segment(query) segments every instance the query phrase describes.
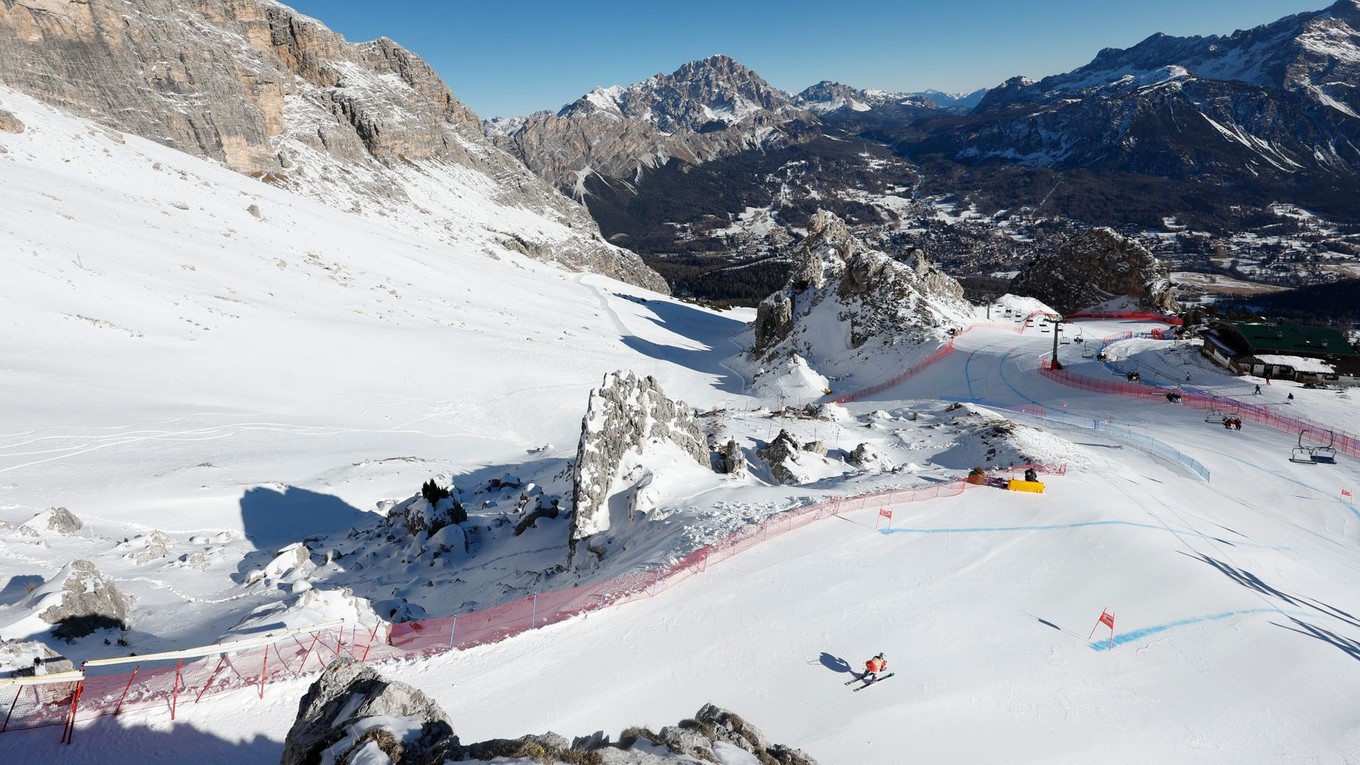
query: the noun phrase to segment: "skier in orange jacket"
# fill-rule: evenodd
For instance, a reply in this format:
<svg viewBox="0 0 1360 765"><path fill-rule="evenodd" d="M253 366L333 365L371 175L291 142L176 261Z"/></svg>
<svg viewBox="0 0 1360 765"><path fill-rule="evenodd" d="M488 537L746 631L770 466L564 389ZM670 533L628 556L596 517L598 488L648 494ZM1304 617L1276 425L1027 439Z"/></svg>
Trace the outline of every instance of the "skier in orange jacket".
<svg viewBox="0 0 1360 765"><path fill-rule="evenodd" d="M872 683L878 679L878 674L887 669L887 663L884 654L880 652L866 662L866 670L864 674L861 678L866 684Z"/></svg>

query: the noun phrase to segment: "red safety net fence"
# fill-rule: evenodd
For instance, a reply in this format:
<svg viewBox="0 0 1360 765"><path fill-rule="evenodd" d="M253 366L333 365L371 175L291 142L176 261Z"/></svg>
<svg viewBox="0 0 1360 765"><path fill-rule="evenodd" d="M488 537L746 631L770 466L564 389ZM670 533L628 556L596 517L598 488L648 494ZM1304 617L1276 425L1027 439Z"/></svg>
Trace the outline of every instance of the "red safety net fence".
<svg viewBox="0 0 1360 765"><path fill-rule="evenodd" d="M1126 397L1141 398L1157 397L1164 399L1170 394L1179 395L1179 404L1229 417L1237 418L1294 435L1305 434L1301 437L1312 446L1329 446L1339 452L1355 457L1360 457L1360 436L1280 411L1279 408L1246 403L1236 399L1187 388L1161 387L1131 382L1095 379L1063 370L1053 370L1045 364L1040 367L1041 374L1070 387Z"/></svg>
<svg viewBox="0 0 1360 765"><path fill-rule="evenodd" d="M0 732L63 725L63 740L69 742L76 723L128 710L163 709L174 719L206 696L250 688L263 697L269 683L315 673L340 656L372 662L464 649L497 641L607 607L654 596L765 541L841 513L962 495L969 483L957 481L835 498L781 512L662 566L591 584L531 595L493 607L459 615L398 624L350 625L339 622L284 631L224 644L165 653L88 661L77 671L47 676L0 680L0 709L5 715ZM1018 472L1028 467L1050 474L1064 474L1067 466L1019 465L1003 469Z"/></svg>
<svg viewBox="0 0 1360 765"><path fill-rule="evenodd" d="M978 329L1002 330L1023 334L1029 323L1034 317L1055 318L1052 314L1040 311L1031 314L1019 322L1019 326L1007 323L985 322L977 322L957 333L930 355L911 365L889 379L866 388L837 396L831 400L835 403L846 403L860 400L892 388L947 356L954 351L954 343L957 338Z"/></svg>
<svg viewBox="0 0 1360 765"><path fill-rule="evenodd" d="M172 652L88 661L80 670L51 675L0 680L0 710L4 715L0 732L63 724L63 739L68 741L75 723L130 710L163 708L173 720L185 708L207 695L248 688L257 689L262 697L266 684L315 672L341 656L364 660L376 642L386 637L381 626L365 627L333 622L211 646Z"/></svg>

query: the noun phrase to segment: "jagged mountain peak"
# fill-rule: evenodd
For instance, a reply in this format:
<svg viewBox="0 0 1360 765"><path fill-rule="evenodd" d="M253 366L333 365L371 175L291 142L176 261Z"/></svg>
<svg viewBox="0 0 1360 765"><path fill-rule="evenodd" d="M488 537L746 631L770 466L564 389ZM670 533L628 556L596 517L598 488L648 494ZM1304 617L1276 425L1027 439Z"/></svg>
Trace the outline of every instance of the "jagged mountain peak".
<svg viewBox="0 0 1360 765"><path fill-rule="evenodd" d="M665 133L683 130L706 132L737 124L764 113L789 111L793 105L787 94L772 86L752 70L727 56L719 54L685 64L669 75L659 73L641 82L625 87L616 86L596 88L559 112L561 117L598 113L610 114L633 120L649 122Z"/></svg>

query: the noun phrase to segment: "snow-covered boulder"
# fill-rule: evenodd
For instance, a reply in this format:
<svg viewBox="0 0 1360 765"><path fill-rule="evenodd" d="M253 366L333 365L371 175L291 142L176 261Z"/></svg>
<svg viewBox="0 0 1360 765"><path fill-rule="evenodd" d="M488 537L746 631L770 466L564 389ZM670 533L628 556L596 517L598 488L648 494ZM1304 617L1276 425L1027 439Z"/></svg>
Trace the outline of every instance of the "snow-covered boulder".
<svg viewBox="0 0 1360 765"><path fill-rule="evenodd" d="M0 677L15 677L34 676L36 667L41 666L43 674L53 674L74 669L73 662L57 653L41 641L31 640L0 640Z"/></svg>
<svg viewBox="0 0 1360 765"><path fill-rule="evenodd" d="M146 535L139 535L119 545L120 550L124 550L124 557L139 565L145 564L155 560L169 556L174 546L174 540L163 532L154 530Z"/></svg>
<svg viewBox="0 0 1360 765"><path fill-rule="evenodd" d="M70 535L82 529L85 524L65 507L54 507L40 513L19 525L19 531L29 536L41 536L53 532L60 535Z"/></svg>
<svg viewBox="0 0 1360 765"><path fill-rule="evenodd" d="M63 568L56 577L34 590L29 599L41 620L54 626L53 633L59 637L69 639L83 636L102 628L127 629L132 607L132 599L122 593L111 580L102 576L94 564L86 560L75 560Z"/></svg>
<svg viewBox="0 0 1360 765"><path fill-rule="evenodd" d="M879 452L879 450L869 443L859 443L848 457L850 464L865 470L891 471L894 467L891 461Z"/></svg>
<svg viewBox="0 0 1360 765"><path fill-rule="evenodd" d="M401 682L385 678L361 663L348 659L339 659L330 665L310 687L299 703L297 719L286 736L280 765L315 765L319 763L401 763L405 765L441 765L459 750L459 741L447 714L421 691Z"/></svg>

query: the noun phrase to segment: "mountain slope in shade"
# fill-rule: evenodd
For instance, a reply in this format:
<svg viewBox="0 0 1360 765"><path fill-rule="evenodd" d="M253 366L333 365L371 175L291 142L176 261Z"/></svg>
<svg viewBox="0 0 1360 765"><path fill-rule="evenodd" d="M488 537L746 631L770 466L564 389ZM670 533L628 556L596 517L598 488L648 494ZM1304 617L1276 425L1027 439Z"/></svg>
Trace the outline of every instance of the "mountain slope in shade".
<svg viewBox="0 0 1360 765"><path fill-rule="evenodd" d="M0 83L119 130L222 162L233 169L361 215L406 217L430 235L490 252L516 251L572 269L595 271L663 291L666 285L633 255L603 243L589 215L483 139L479 118L458 101L425 61L385 38L353 45L315 21L271 0L238 0L227 4L206 0L99 0L71 3L40 1L0 6Z"/></svg>

